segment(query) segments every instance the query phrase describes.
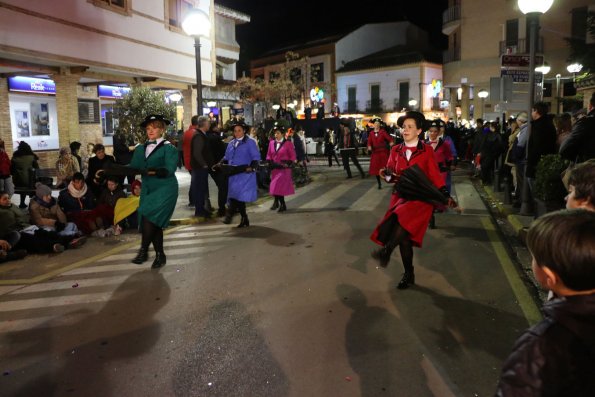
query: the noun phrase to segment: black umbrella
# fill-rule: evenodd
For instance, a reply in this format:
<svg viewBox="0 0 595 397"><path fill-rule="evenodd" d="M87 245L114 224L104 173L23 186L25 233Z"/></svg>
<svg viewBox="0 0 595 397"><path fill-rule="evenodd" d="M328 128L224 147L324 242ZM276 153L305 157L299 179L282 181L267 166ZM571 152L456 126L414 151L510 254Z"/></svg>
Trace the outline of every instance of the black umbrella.
<svg viewBox="0 0 595 397"><path fill-rule="evenodd" d="M429 179L424 172L420 169L418 165L413 165L402 172L395 186L395 189L401 197L407 200L417 200L427 202L434 205L446 205L448 202L448 197L443 194Z"/></svg>
<svg viewBox="0 0 595 397"><path fill-rule="evenodd" d="M241 165L237 165L221 164L219 165L223 174L226 175L230 176L246 172L246 169L250 167L250 165L249 164Z"/></svg>

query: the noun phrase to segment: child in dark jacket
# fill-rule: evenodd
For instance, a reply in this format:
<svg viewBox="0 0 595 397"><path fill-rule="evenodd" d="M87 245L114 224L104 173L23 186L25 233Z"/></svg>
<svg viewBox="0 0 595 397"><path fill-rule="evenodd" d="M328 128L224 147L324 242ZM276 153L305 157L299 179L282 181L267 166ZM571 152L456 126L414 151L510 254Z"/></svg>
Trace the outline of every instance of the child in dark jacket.
<svg viewBox="0 0 595 397"><path fill-rule="evenodd" d="M502 370L496 396L595 396L595 266L595 212L582 209L573 209L548 214L534 221L527 235L527 245L533 257L532 264L536 279L542 287L554 292L554 298L543 304L544 320L526 331L517 341Z"/></svg>

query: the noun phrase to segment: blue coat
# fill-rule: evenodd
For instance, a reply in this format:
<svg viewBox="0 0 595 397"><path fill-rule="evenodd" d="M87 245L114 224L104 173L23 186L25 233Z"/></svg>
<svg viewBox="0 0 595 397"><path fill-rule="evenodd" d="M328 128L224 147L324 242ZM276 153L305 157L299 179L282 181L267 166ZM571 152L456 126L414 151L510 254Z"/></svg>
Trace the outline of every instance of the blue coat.
<svg viewBox="0 0 595 397"><path fill-rule="evenodd" d="M248 166L254 161L260 161L260 153L254 140L245 135L243 139L234 139L228 145L223 159L230 165L244 165ZM235 199L244 202L252 202L257 200L257 181L255 172L246 172L230 176L228 184L228 199Z"/></svg>

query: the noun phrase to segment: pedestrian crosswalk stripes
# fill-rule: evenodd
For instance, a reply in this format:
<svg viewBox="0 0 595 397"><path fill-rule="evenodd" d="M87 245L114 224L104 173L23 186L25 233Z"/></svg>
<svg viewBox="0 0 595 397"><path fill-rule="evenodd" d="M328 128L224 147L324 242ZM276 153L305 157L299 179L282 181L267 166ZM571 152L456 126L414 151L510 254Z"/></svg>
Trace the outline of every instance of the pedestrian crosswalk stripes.
<svg viewBox="0 0 595 397"><path fill-rule="evenodd" d="M307 209L311 209L323 207L327 204L331 202L344 194L353 188L353 184L344 183L346 184L341 184L335 187L329 191L315 199L301 206L300 208Z"/></svg>
<svg viewBox="0 0 595 397"><path fill-rule="evenodd" d="M390 191L385 185L385 188L380 190L376 188L376 185L373 186L375 187L370 189L352 204L347 211L359 211L368 210L377 206L384 200L386 200L390 193Z"/></svg>

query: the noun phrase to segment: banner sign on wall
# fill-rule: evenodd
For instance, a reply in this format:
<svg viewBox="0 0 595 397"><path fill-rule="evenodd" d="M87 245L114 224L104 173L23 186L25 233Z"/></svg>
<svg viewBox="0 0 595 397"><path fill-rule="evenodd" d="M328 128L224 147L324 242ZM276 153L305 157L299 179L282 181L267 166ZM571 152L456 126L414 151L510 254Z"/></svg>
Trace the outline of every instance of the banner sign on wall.
<svg viewBox="0 0 595 397"><path fill-rule="evenodd" d="M8 86L10 91L21 92L33 93L50 94L55 94L55 84L53 80L47 79L34 78L22 76L17 76L13 77L8 77Z"/></svg>
<svg viewBox="0 0 595 397"><path fill-rule="evenodd" d="M127 87L114 86L102 85L98 85L98 96L104 98L111 98L118 99L129 93L131 89Z"/></svg>

